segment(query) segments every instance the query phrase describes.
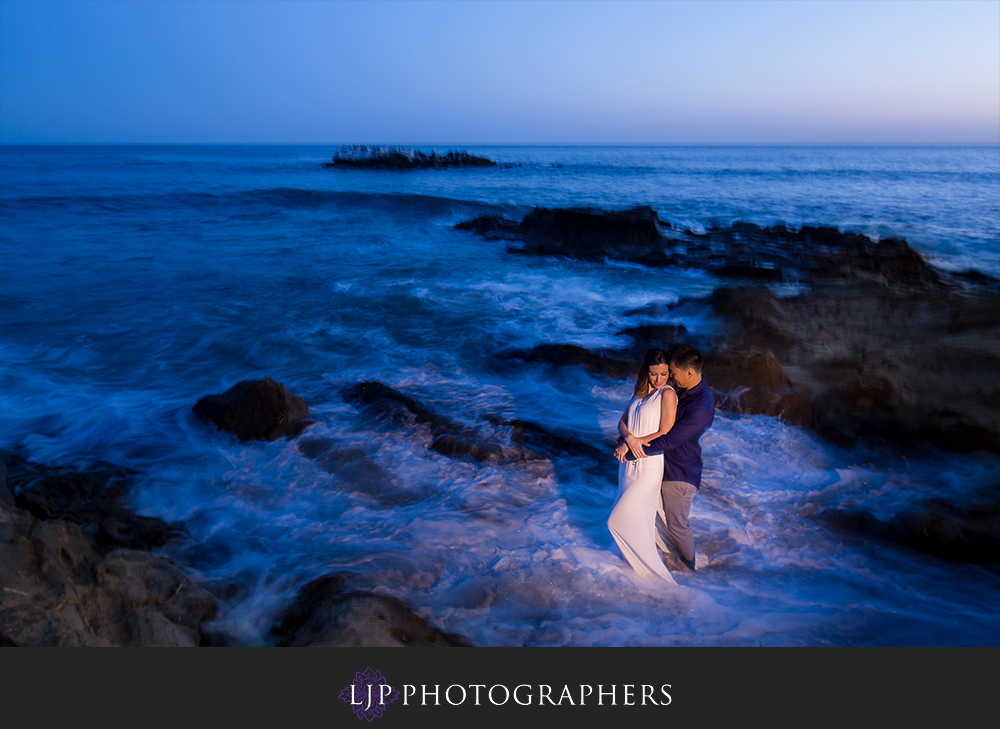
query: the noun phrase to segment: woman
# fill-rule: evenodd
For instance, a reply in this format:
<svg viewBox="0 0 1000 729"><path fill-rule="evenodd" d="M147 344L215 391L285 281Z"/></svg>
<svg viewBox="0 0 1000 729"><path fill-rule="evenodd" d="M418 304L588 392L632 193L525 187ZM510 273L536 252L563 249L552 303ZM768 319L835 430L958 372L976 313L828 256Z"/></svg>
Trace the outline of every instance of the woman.
<svg viewBox="0 0 1000 729"><path fill-rule="evenodd" d="M663 455L646 456L642 447L656 437L669 431L674 423L677 410L677 394L669 382L669 356L663 349L651 349L646 352L630 402L618 424L618 430L625 441L615 449L615 456L620 461L618 494L608 521L608 527L625 558L639 574L661 577L672 584L676 583L657 552L655 521L660 501L660 489L663 473ZM629 450L636 456L635 460L625 460Z"/></svg>

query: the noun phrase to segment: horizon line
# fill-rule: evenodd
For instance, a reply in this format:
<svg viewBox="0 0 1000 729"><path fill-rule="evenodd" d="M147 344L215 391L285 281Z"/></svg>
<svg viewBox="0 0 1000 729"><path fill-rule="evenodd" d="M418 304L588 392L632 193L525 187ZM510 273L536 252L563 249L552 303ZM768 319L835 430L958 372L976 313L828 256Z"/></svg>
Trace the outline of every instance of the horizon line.
<svg viewBox="0 0 1000 729"><path fill-rule="evenodd" d="M544 142L502 143L477 142L473 143L438 142L429 143L343 142L137 142L133 141L115 142L82 142L74 141L52 142L0 142L0 146L350 146L361 144L370 146L411 147L571 147L1000 147L1000 140L989 142L650 142L636 143L614 142L571 142L549 143Z"/></svg>

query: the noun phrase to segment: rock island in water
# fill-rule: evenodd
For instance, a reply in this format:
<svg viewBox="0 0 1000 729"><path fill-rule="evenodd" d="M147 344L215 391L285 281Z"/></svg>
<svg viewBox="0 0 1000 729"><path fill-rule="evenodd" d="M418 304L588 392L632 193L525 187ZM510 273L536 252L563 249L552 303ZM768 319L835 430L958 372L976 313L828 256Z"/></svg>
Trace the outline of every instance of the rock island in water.
<svg viewBox="0 0 1000 729"><path fill-rule="evenodd" d="M325 168L338 167L372 169L411 169L497 166L496 162L490 159L474 155L466 151L450 151L440 156L434 150L429 154L407 148L381 145L348 145L342 147L333 157L332 162L324 163Z"/></svg>

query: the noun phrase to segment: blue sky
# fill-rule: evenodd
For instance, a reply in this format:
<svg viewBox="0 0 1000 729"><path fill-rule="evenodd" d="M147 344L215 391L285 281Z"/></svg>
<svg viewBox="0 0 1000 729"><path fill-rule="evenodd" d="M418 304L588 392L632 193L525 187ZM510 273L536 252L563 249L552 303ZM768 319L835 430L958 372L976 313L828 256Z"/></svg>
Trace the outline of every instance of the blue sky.
<svg viewBox="0 0 1000 729"><path fill-rule="evenodd" d="M1000 143L1000 1L890 2L723 1L695 2L418 2L211 2L113 2L0 0L0 143L204 143L597 144Z"/></svg>

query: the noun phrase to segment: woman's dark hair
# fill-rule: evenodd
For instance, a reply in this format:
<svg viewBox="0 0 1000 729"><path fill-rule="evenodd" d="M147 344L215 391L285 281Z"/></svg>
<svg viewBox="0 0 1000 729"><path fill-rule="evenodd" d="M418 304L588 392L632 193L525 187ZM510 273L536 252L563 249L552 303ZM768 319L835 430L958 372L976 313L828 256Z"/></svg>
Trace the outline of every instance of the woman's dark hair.
<svg viewBox="0 0 1000 729"><path fill-rule="evenodd" d="M649 367L663 364L670 365L670 356L665 350L657 348L653 348L646 351L642 364L639 369L637 380L634 390L635 395L641 397L648 395L651 390L649 374Z"/></svg>

